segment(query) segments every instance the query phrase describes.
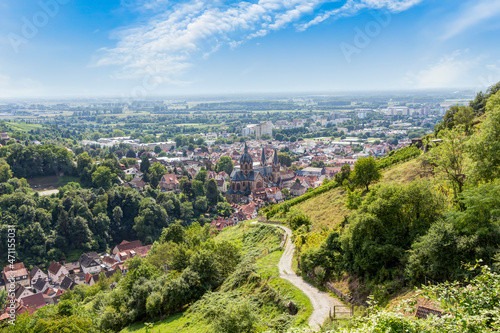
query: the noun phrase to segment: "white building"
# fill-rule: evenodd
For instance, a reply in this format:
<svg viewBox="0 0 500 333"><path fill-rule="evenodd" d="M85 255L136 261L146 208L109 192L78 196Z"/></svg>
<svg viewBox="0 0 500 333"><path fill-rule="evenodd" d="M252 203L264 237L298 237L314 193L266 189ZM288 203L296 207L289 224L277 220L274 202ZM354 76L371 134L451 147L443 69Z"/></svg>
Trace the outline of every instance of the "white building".
<svg viewBox="0 0 500 333"><path fill-rule="evenodd" d="M263 121L265 122L260 122L260 124L251 124L242 129L242 135L244 136L248 136L255 135L256 138L260 138L262 135L266 135L266 134L272 137L272 131L274 127L273 123L270 121Z"/></svg>

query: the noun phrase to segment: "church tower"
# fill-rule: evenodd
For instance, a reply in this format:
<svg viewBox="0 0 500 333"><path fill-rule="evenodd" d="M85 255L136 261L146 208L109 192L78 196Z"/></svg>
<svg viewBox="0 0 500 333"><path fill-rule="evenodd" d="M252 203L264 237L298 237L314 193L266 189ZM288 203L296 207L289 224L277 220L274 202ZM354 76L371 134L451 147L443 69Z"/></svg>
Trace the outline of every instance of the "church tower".
<svg viewBox="0 0 500 333"><path fill-rule="evenodd" d="M261 161L261 166L264 167L266 166L266 159L265 148L262 148Z"/></svg>
<svg viewBox="0 0 500 333"><path fill-rule="evenodd" d="M244 152L240 159L240 170L244 173L242 174L248 175L252 170L253 172L253 160L251 156L248 152L248 148L246 143L245 141L245 145Z"/></svg>
<svg viewBox="0 0 500 333"><path fill-rule="evenodd" d="M277 149L275 147L274 152L274 153L272 165L272 179L273 183L278 183L278 182L280 179L280 163L279 161Z"/></svg>

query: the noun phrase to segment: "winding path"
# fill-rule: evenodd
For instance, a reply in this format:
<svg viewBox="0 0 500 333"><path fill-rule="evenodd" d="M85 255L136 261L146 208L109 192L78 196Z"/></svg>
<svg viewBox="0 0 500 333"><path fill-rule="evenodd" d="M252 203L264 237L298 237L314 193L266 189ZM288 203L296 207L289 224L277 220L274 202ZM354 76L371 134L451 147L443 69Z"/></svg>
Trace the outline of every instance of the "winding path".
<svg viewBox="0 0 500 333"><path fill-rule="evenodd" d="M337 299L324 292L320 291L310 284L306 282L299 276L295 274L292 268L293 252L294 254L295 247L291 240L292 232L289 228L277 225L273 225L284 230L287 234L286 247L278 265L280 277L289 281L303 292L310 300L313 307L313 311L309 319L309 325L317 330L321 326L328 317L333 306L343 306L344 304Z"/></svg>

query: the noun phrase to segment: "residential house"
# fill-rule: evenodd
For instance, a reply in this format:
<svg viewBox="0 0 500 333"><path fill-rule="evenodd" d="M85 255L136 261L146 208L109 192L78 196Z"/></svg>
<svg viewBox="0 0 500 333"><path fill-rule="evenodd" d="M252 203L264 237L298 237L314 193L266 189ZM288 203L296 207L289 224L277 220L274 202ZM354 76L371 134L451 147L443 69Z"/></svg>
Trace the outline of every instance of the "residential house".
<svg viewBox="0 0 500 333"><path fill-rule="evenodd" d="M49 288L49 285L47 281L43 279L38 279L34 285L33 284L33 288L37 293L41 293L45 292L46 289Z"/></svg>
<svg viewBox="0 0 500 333"><path fill-rule="evenodd" d="M227 191L227 186L228 188L227 182L225 178L220 178L222 179L216 179L218 190L222 193L228 192Z"/></svg>
<svg viewBox="0 0 500 333"><path fill-rule="evenodd" d="M90 252L92 253L88 253L82 254L82 255L79 260L80 265L82 270L85 274L89 273L91 274L98 273L101 271L101 267L99 261L99 256L94 252Z"/></svg>
<svg viewBox="0 0 500 333"><path fill-rule="evenodd" d="M65 291L72 290L76 285L73 280L68 277L64 277L60 285L60 288Z"/></svg>
<svg viewBox="0 0 500 333"><path fill-rule="evenodd" d="M277 201L278 202L284 199L283 198L281 191L278 187L270 187L265 189L267 198L269 201L269 199L273 199Z"/></svg>
<svg viewBox="0 0 500 333"><path fill-rule="evenodd" d="M121 263L125 261L138 255L142 258L146 257L149 250L151 249L152 245L148 245L146 246L142 246L129 250L125 250L120 252L115 255L114 259Z"/></svg>
<svg viewBox="0 0 500 333"><path fill-rule="evenodd" d="M174 191L179 191L180 187L180 184L175 174L166 174L168 175L163 175L159 184L160 188L163 192Z"/></svg>
<svg viewBox="0 0 500 333"><path fill-rule="evenodd" d="M211 224L216 230L220 231L225 228L230 226L234 226L235 224L235 222L231 220L227 219L226 219L223 217L218 217L218 218L213 220L211 223Z"/></svg>
<svg viewBox="0 0 500 333"><path fill-rule="evenodd" d="M146 184L143 179L139 177L137 175L129 182L128 183L130 187L135 189L139 191L142 191L144 188Z"/></svg>
<svg viewBox="0 0 500 333"><path fill-rule="evenodd" d="M109 269L109 268L113 267L116 263L120 263L116 259L111 256L107 255L106 255L102 257L101 260L104 266Z"/></svg>
<svg viewBox="0 0 500 333"><path fill-rule="evenodd" d="M63 279L65 276L69 275L69 271L64 266L59 263L55 261L52 261L48 269L48 276L51 282L54 283L60 283Z"/></svg>
<svg viewBox="0 0 500 333"><path fill-rule="evenodd" d="M18 284L22 285L27 288L31 287L30 286L30 276L27 269L25 268L24 263L20 262L22 263L17 263L13 265L8 265L4 267L3 273L4 279L6 282L12 279L15 279L15 283Z"/></svg>
<svg viewBox="0 0 500 333"><path fill-rule="evenodd" d="M47 305L43 296L43 294L39 293L35 294L33 294L22 299L21 303L26 309L25 311L21 311L21 313L23 313L27 311L29 314L32 314L37 310Z"/></svg>
<svg viewBox="0 0 500 333"><path fill-rule="evenodd" d="M307 189L307 188L298 183L294 183L290 188L290 193L295 196L300 196L306 193Z"/></svg>
<svg viewBox="0 0 500 333"><path fill-rule="evenodd" d="M30 277L31 285L35 285L37 281L41 279L42 280L47 281L48 279L48 275L44 273L41 269L36 266L34 266L30 273Z"/></svg>
<svg viewBox="0 0 500 333"><path fill-rule="evenodd" d="M257 208L257 203L253 201L249 203L249 204L241 206L240 211L241 212L242 212L245 217L245 220L249 220L254 219L258 217Z"/></svg>
<svg viewBox="0 0 500 333"><path fill-rule="evenodd" d="M29 296L33 295L33 292L26 288L22 285L21 284L17 284L15 290L14 295L15 293L15 299L19 301L24 298Z"/></svg>
<svg viewBox="0 0 500 333"><path fill-rule="evenodd" d="M123 240L120 244L115 246L113 249L112 253L115 254L122 251L134 249L142 246L142 243L138 240L130 242L125 240Z"/></svg>

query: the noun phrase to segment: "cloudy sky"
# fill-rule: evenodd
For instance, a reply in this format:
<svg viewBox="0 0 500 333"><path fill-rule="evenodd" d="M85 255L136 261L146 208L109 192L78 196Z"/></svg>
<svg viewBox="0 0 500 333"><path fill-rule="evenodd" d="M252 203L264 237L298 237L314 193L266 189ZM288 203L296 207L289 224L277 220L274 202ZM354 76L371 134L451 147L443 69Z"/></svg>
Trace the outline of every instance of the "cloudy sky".
<svg viewBox="0 0 500 333"><path fill-rule="evenodd" d="M318 0L184 0L39 0L0 0L0 98L38 96L102 96L106 95L139 97L159 95L276 92L351 91L444 88L463 88L484 89L490 84L500 80L500 0L340 0L336 1Z"/></svg>

